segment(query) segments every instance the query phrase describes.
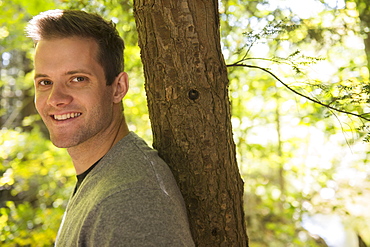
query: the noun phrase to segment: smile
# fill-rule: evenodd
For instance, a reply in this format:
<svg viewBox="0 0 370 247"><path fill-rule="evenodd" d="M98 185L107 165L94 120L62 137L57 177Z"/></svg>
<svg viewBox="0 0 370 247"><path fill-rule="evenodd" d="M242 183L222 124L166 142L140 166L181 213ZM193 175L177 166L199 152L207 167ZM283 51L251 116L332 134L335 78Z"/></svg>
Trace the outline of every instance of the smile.
<svg viewBox="0 0 370 247"><path fill-rule="evenodd" d="M52 117L56 120L66 120L71 118L75 118L81 115L83 113L66 113L68 114L56 115L52 115Z"/></svg>

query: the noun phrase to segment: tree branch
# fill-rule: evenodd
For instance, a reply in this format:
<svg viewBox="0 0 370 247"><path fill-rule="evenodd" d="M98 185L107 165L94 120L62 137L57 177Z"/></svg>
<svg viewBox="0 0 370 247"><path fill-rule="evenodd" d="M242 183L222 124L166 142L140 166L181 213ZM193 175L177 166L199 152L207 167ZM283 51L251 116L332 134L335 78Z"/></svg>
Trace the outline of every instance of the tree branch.
<svg viewBox="0 0 370 247"><path fill-rule="evenodd" d="M370 118L365 117L364 115L366 115L370 114L370 113L358 114L357 114L343 110L333 107L327 104L321 102L315 99L309 97L295 90L285 83L280 79L273 73L267 69L262 67L252 65L244 64L238 62L233 64L227 65L227 67L243 67L259 69L269 74L278 81L289 90L298 95L310 101L325 107L331 110L358 117L367 121L370 121Z"/></svg>

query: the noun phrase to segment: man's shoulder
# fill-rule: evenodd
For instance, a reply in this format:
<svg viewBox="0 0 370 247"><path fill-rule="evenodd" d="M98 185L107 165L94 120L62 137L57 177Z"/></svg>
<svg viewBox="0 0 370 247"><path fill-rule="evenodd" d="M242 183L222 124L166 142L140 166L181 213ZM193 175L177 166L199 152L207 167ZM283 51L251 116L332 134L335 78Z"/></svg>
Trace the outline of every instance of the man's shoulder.
<svg viewBox="0 0 370 247"><path fill-rule="evenodd" d="M170 170L166 163L159 157L156 151L151 148L139 137L132 132L120 141L107 153L87 176L81 185L81 193L92 195L101 199L102 196L107 196L118 191L134 188L162 189L161 184L168 184L167 186L177 186Z"/></svg>

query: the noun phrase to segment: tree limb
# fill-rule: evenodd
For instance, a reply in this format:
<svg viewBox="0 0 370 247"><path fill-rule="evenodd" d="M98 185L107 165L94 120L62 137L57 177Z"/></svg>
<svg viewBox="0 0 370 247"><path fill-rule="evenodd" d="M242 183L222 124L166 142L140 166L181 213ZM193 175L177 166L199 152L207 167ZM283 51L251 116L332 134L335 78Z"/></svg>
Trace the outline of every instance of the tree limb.
<svg viewBox="0 0 370 247"><path fill-rule="evenodd" d="M325 107L331 110L358 117L367 121L370 121L370 118L365 117L365 115L366 115L370 114L370 113L358 114L357 114L343 110L333 107L327 104L321 102L315 99L309 97L295 90L285 83L280 79L273 73L267 69L262 67L252 65L244 64L238 62L233 64L227 65L227 67L243 67L259 69L269 74L278 81L289 90L298 95L310 101Z"/></svg>

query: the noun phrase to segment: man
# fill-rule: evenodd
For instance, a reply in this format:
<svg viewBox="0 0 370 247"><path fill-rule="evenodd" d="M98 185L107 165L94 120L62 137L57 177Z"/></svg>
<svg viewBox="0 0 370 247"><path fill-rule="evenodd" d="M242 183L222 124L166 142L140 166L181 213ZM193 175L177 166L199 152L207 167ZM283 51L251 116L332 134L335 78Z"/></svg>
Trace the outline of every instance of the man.
<svg viewBox="0 0 370 247"><path fill-rule="evenodd" d="M74 192L70 200L57 236L56 246L193 246L183 199L168 167L158 156L156 152L148 147L142 139L128 130L123 113L122 99L128 90L128 76L123 70L123 54L124 44L113 24L104 20L99 16L81 11L63 10L53 10L42 13L31 20L27 28L27 34L37 43L34 61L35 69L35 105L50 133L50 139L57 147L67 148L76 170L78 181Z"/></svg>

